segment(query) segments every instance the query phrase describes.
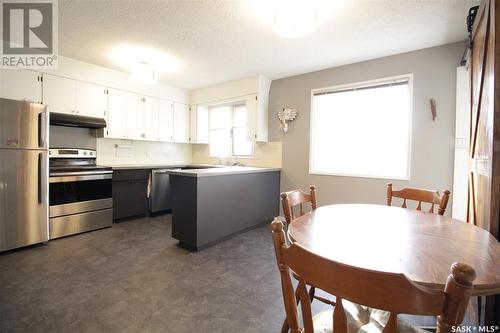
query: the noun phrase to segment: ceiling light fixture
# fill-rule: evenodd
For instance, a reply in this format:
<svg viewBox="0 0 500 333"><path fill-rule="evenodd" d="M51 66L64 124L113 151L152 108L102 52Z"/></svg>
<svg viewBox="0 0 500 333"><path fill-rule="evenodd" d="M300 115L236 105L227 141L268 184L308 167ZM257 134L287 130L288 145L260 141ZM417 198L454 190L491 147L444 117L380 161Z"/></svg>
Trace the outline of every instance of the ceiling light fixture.
<svg viewBox="0 0 500 333"><path fill-rule="evenodd" d="M315 5L315 1L293 0L286 1L282 0L275 3L274 22L273 30L280 36L288 38L298 38L303 37L313 32L316 28L318 24L317 9Z"/></svg>
<svg viewBox="0 0 500 333"><path fill-rule="evenodd" d="M136 81L145 84L157 84L159 81L158 70L152 65L144 61L142 61L133 65L130 71L131 78Z"/></svg>
<svg viewBox="0 0 500 333"><path fill-rule="evenodd" d="M159 75L164 74L173 73L179 71L182 67L181 63L174 57L156 49L134 44L126 44L124 45L118 45L110 49L108 56L115 63L124 70L130 72L132 79L138 82L149 84L154 84L159 82Z"/></svg>

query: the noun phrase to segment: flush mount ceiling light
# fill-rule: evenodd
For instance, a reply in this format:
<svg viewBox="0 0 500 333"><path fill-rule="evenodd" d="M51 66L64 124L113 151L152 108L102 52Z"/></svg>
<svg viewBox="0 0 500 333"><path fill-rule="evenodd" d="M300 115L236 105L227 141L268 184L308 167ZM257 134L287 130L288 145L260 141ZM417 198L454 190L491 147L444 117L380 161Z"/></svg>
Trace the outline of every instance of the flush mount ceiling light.
<svg viewBox="0 0 500 333"><path fill-rule="evenodd" d="M286 1L276 1L275 6L273 30L280 36L288 38L298 38L303 37L313 32L316 28L318 24L317 10L317 6L315 5L315 1L293 0Z"/></svg>
<svg viewBox="0 0 500 333"><path fill-rule="evenodd" d="M158 70L152 65L144 61L142 61L132 66L130 73L132 79L138 82L146 84L157 84L159 81Z"/></svg>
<svg viewBox="0 0 500 333"><path fill-rule="evenodd" d="M182 68L181 63L174 57L156 49L132 44L125 45L118 45L109 50L109 58L115 63L125 70L130 72L132 79L138 82L148 84L154 84L159 82L159 75L177 72Z"/></svg>

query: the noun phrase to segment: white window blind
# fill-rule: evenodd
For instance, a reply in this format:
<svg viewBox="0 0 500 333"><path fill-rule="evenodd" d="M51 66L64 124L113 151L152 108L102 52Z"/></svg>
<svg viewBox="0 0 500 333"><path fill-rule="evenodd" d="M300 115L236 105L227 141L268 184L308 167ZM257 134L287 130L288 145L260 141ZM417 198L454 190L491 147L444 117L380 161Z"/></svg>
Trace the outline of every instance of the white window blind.
<svg viewBox="0 0 500 333"><path fill-rule="evenodd" d="M402 77L385 79L364 83L318 90L313 90L312 94L310 160L310 173L346 176L397 179L410 179L411 114L411 98L412 75L407 75Z"/></svg>

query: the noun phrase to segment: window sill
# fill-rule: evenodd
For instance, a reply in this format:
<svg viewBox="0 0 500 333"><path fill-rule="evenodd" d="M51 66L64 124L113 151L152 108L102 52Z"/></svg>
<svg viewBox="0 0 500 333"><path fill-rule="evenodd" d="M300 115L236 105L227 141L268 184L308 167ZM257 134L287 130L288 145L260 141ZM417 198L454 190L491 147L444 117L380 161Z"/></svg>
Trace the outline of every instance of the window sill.
<svg viewBox="0 0 500 333"><path fill-rule="evenodd" d="M226 160L233 160L237 158L238 160L241 159L252 159L255 157L252 155L253 156L247 155L243 156L234 156L224 157L208 156L211 158Z"/></svg>
<svg viewBox="0 0 500 333"><path fill-rule="evenodd" d="M381 176L363 175L349 174L333 173L314 171L309 170L309 174L312 175L330 176L341 177L359 178L370 179L378 179L393 180L410 181L412 177L401 177Z"/></svg>

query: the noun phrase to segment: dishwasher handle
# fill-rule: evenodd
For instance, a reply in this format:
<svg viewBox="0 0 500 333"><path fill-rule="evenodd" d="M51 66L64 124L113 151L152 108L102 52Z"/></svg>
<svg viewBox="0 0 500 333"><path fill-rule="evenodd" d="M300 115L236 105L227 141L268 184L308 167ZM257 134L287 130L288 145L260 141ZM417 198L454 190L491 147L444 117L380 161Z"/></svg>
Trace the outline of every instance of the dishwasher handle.
<svg viewBox="0 0 500 333"><path fill-rule="evenodd" d="M152 173L155 174L167 174L173 171L182 170L178 168L174 168L176 169L156 169L152 170Z"/></svg>

